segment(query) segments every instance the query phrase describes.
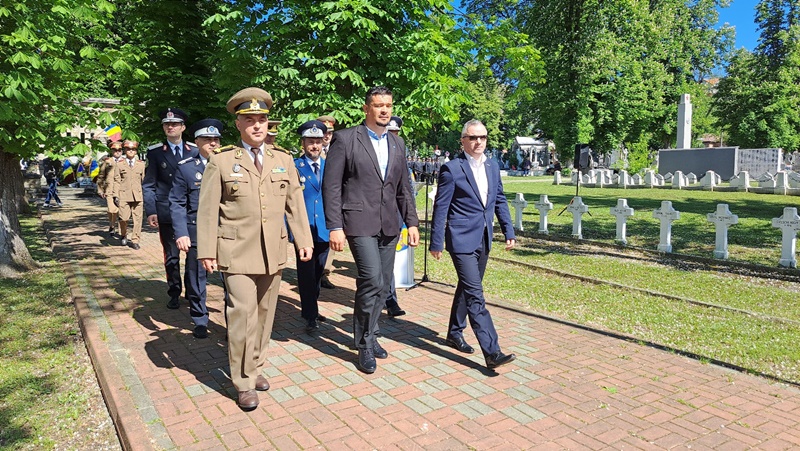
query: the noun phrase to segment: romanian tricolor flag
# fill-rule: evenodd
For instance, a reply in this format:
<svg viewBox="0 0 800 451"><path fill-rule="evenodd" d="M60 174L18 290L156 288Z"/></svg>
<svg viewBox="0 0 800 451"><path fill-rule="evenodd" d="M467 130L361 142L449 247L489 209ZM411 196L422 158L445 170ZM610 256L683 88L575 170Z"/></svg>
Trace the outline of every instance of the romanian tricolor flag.
<svg viewBox="0 0 800 451"><path fill-rule="evenodd" d="M122 131L120 127L116 124L112 124L105 128L104 130L108 137L111 142L120 141L122 134L121 136Z"/></svg>

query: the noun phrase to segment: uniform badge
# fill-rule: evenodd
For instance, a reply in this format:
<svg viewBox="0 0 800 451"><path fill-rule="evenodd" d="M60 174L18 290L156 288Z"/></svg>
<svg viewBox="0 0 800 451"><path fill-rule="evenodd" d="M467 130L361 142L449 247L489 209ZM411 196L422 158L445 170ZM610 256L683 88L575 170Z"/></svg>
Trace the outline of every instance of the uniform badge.
<svg viewBox="0 0 800 451"><path fill-rule="evenodd" d="M305 163L301 161L300 161L298 165L300 166L298 167L304 167L305 165Z"/></svg>
<svg viewBox="0 0 800 451"><path fill-rule="evenodd" d="M304 176L301 176L299 180L301 184L302 183L305 183L306 179Z"/></svg>
<svg viewBox="0 0 800 451"><path fill-rule="evenodd" d="M258 100L254 98L251 102L250 107L251 110L260 110L260 106Z"/></svg>
<svg viewBox="0 0 800 451"><path fill-rule="evenodd" d="M237 149L236 156L235 154L236 158L241 158L242 156L242 151L241 149Z"/></svg>
<svg viewBox="0 0 800 451"><path fill-rule="evenodd" d="M195 176L196 180L202 180L202 173L198 172L196 172Z"/></svg>
<svg viewBox="0 0 800 451"><path fill-rule="evenodd" d="M162 169L166 169L167 165L166 162L161 162L161 165L160 165Z"/></svg>
<svg viewBox="0 0 800 451"><path fill-rule="evenodd" d="M233 170L234 173L238 173L239 172L241 168L240 164L236 163L235 163L232 170Z"/></svg>
<svg viewBox="0 0 800 451"><path fill-rule="evenodd" d="M234 192L237 192L239 188L239 184L237 180L230 189Z"/></svg>

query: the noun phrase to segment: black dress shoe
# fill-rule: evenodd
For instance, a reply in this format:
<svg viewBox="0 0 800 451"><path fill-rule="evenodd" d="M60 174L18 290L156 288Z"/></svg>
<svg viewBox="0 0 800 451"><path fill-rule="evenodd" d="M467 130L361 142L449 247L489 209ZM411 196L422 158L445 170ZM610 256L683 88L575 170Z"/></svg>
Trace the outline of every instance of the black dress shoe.
<svg viewBox="0 0 800 451"><path fill-rule="evenodd" d="M500 351L499 351L486 357L486 364L489 369L493 369L505 364L512 362L517 357L513 353L508 355L504 354Z"/></svg>
<svg viewBox="0 0 800 451"><path fill-rule="evenodd" d="M137 243L132 243L131 242L130 247L135 250L139 250L140 249L140 245Z"/></svg>
<svg viewBox="0 0 800 451"><path fill-rule="evenodd" d="M319 322L325 322L327 321L327 317L320 315L318 315L316 319Z"/></svg>
<svg viewBox="0 0 800 451"><path fill-rule="evenodd" d="M471 354L475 352L474 348L467 343L463 337L454 337L448 336L445 341L448 345L456 349L461 352Z"/></svg>
<svg viewBox="0 0 800 451"><path fill-rule="evenodd" d="M178 309L180 306L178 297L173 297L168 301L167 305L167 309Z"/></svg>
<svg viewBox="0 0 800 451"><path fill-rule="evenodd" d="M200 339L204 339L208 337L208 330L206 326L202 325L197 325L193 330L193 336L196 338Z"/></svg>
<svg viewBox="0 0 800 451"><path fill-rule="evenodd" d="M384 359L388 358L388 353L376 340L375 343L373 347L373 351L374 357L380 359Z"/></svg>
<svg viewBox="0 0 800 451"><path fill-rule="evenodd" d="M331 289L335 289L336 287L335 285L331 283L327 276L323 276L320 284L322 288Z"/></svg>
<svg viewBox="0 0 800 451"><path fill-rule="evenodd" d="M258 394L256 390L238 391L238 399L237 403L239 407L243 410L247 411L255 409L259 404L259 399Z"/></svg>
<svg viewBox="0 0 800 451"><path fill-rule="evenodd" d="M398 306L395 306L391 308L387 307L387 312L389 316L389 317L393 317L402 316L406 314L406 312Z"/></svg>
<svg viewBox="0 0 800 451"><path fill-rule="evenodd" d="M358 361L357 363L358 369L365 373L371 374L374 373L377 367L373 349L362 349L364 350L359 350Z"/></svg>
<svg viewBox="0 0 800 451"><path fill-rule="evenodd" d="M258 391L265 391L269 389L270 385L266 378L263 375L259 374L256 379L256 383L255 388Z"/></svg>
<svg viewBox="0 0 800 451"><path fill-rule="evenodd" d="M124 235L121 239L121 245L126 246L128 242L127 238Z"/></svg>
<svg viewBox="0 0 800 451"><path fill-rule="evenodd" d="M306 332L311 332L319 329L319 326L316 319L309 319L311 320L307 320L307 323L305 328Z"/></svg>

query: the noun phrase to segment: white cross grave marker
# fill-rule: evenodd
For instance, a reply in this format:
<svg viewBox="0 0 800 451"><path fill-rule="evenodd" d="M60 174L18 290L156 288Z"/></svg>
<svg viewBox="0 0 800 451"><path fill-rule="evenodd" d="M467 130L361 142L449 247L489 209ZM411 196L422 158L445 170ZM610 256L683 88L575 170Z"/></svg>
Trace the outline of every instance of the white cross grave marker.
<svg viewBox="0 0 800 451"><path fill-rule="evenodd" d="M796 247L796 237L797 233L800 229L800 216L798 216L796 207L785 207L782 217L772 219L772 226L776 228L780 228L782 233L782 244L781 257L779 262L779 266L795 268L797 264L795 255Z"/></svg>
<svg viewBox="0 0 800 451"><path fill-rule="evenodd" d="M627 218L634 215L634 210L627 205L627 199L618 199L617 205L610 209L612 215L616 217L616 235L615 239L623 244L627 244L626 235L626 226Z"/></svg>
<svg viewBox="0 0 800 451"><path fill-rule="evenodd" d="M582 239L582 215L588 211L589 207L583 203L581 197L574 197L567 209L573 216L573 223L572 236L578 239Z"/></svg>
<svg viewBox="0 0 800 451"><path fill-rule="evenodd" d="M553 204L549 200L547 194L542 194L539 201L534 204L535 208L539 211L540 216L540 220L538 232L546 235L549 234L547 229L548 223L547 216L549 211L553 209Z"/></svg>
<svg viewBox="0 0 800 451"><path fill-rule="evenodd" d="M707 214L707 221L714 223L716 232L714 258L727 259L729 255L728 248L728 227L738 223L738 216L734 215L730 212L728 204L718 204L716 212Z"/></svg>
<svg viewBox="0 0 800 451"><path fill-rule="evenodd" d="M523 226L522 220L523 214L523 210L527 207L528 203L524 198L523 193L517 193L515 199L511 202L515 209L515 222L514 227L520 231L524 231Z"/></svg>
<svg viewBox="0 0 800 451"><path fill-rule="evenodd" d="M653 211L653 217L660 220L660 241L658 245L658 251L669 253L672 253L671 236L671 226L672 222L680 218L680 212L675 210L672 206L671 201L662 201L661 207Z"/></svg>

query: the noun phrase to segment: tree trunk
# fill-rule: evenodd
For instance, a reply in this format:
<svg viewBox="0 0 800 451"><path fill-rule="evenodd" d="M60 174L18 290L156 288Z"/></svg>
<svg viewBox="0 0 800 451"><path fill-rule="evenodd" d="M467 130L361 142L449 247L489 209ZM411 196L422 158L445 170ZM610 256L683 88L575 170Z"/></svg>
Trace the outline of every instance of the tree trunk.
<svg viewBox="0 0 800 451"><path fill-rule="evenodd" d="M0 148L0 195L0 277L14 277L25 271L33 269L38 266L31 256L25 244L20 235L21 230L18 215L19 202L24 188L22 172L19 165L19 159L16 155L6 152Z"/></svg>

